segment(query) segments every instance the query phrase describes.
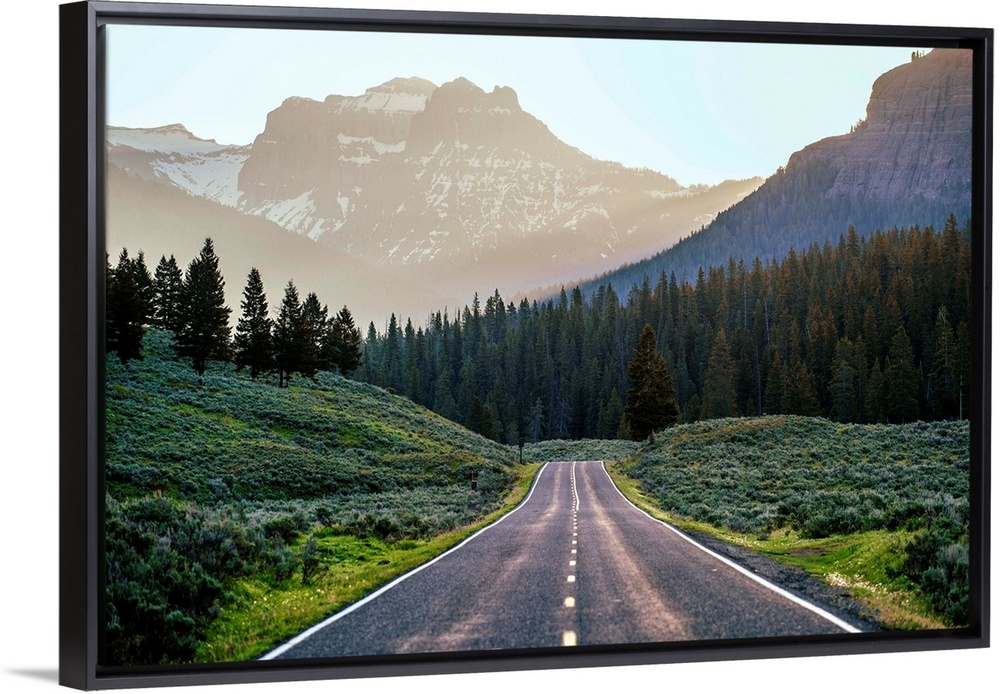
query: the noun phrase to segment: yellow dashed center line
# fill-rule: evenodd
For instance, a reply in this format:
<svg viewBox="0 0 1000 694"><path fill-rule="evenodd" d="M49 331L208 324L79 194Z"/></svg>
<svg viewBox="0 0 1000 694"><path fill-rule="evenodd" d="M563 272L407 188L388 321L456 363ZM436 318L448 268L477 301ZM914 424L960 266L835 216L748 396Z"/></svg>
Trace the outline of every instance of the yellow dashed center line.
<svg viewBox="0 0 1000 694"><path fill-rule="evenodd" d="M576 632L568 630L563 632L562 641L562 646L576 646L577 642Z"/></svg>

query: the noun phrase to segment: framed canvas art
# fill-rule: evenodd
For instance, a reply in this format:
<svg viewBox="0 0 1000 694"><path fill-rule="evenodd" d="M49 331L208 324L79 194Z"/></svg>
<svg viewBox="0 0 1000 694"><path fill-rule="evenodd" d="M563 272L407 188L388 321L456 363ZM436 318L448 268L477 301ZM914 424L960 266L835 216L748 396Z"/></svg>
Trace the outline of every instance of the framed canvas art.
<svg viewBox="0 0 1000 694"><path fill-rule="evenodd" d="M992 29L340 9L83 2L61 6L61 472L60 679L76 689L278 681L968 648L988 646L990 256L992 220Z"/></svg>

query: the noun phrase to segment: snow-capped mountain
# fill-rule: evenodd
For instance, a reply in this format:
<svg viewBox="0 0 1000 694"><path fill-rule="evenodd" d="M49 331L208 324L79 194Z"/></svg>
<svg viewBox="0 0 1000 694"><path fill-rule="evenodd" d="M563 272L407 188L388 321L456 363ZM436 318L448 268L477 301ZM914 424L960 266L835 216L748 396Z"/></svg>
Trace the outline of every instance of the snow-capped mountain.
<svg viewBox="0 0 1000 694"><path fill-rule="evenodd" d="M321 101L291 97L268 115L264 131L248 146L229 146L197 138L178 124L152 129L108 128L108 162L133 176L164 183L251 216L262 217L363 263L388 269L412 280L433 273L435 284L460 297L499 288L507 294L593 275L671 246L755 189L760 179L686 188L664 174L595 159L554 137L545 124L521 108L515 91L507 86L487 91L462 78L439 86L419 78L397 78L355 96L332 95Z"/></svg>
<svg viewBox="0 0 1000 694"><path fill-rule="evenodd" d="M109 162L131 174L143 178L165 181L194 195L235 207L239 201L238 176L250 153L250 146L219 145L213 140L204 140L196 137L179 123L155 128L132 128L108 127L106 134Z"/></svg>

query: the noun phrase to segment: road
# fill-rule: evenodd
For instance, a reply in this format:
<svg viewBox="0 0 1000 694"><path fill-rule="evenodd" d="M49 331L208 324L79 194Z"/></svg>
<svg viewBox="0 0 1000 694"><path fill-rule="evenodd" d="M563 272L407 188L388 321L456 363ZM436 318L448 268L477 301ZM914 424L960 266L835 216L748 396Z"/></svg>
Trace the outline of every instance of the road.
<svg viewBox="0 0 1000 694"><path fill-rule="evenodd" d="M451 550L266 654L265 659L528 648L837 633L854 630L851 625L754 577L751 573L715 555L630 504L614 486L600 461L549 463L540 472L526 499L513 511Z"/></svg>

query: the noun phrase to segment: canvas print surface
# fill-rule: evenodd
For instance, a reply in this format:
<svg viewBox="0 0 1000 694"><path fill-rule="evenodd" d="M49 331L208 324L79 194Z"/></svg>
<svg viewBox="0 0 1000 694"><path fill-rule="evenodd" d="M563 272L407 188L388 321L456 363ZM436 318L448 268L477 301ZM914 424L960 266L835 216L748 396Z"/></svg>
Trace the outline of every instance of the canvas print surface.
<svg viewBox="0 0 1000 694"><path fill-rule="evenodd" d="M105 580L101 663L108 667L594 646L947 628L968 625L971 307L972 51L947 49L110 25L106 27Z"/></svg>

